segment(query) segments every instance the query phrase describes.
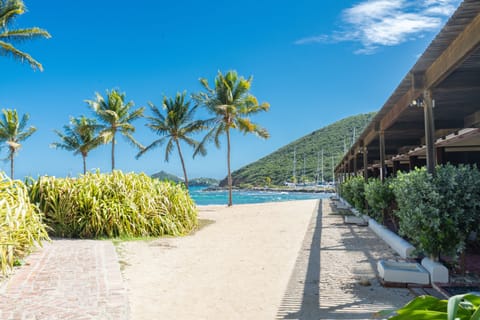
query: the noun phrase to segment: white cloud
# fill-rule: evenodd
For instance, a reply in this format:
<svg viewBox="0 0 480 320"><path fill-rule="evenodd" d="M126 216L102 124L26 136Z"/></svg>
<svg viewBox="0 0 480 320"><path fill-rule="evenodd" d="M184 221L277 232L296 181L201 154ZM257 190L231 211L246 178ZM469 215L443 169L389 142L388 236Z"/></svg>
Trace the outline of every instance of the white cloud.
<svg viewBox="0 0 480 320"><path fill-rule="evenodd" d="M354 53L361 54L372 54L381 46L393 46L422 37L428 32L440 29L446 17L450 16L458 5L461 0L365 0L358 4L343 11L342 16L343 28L330 35L323 35L308 37L295 41L297 45L316 43L342 42L347 41L360 43L361 47Z"/></svg>
<svg viewBox="0 0 480 320"><path fill-rule="evenodd" d="M300 45L304 44L317 43L323 43L328 41L329 37L326 35L321 35L317 36L314 36L300 39L294 42L294 44Z"/></svg>

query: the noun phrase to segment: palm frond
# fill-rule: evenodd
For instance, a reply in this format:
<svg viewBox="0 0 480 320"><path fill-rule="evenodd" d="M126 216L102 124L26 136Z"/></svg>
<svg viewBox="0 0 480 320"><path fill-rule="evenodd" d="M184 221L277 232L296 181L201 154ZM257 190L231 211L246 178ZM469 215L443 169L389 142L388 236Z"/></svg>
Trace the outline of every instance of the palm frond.
<svg viewBox="0 0 480 320"><path fill-rule="evenodd" d="M139 142L130 134L124 133L124 131L122 135L128 143L137 148L141 150L145 147Z"/></svg>
<svg viewBox="0 0 480 320"><path fill-rule="evenodd" d="M28 40L32 40L38 38L51 38L51 35L46 30L36 27L25 29L8 30L0 33L0 39L3 39L7 41L15 41L20 42Z"/></svg>
<svg viewBox="0 0 480 320"><path fill-rule="evenodd" d="M174 145L174 141L173 139L169 139L167 145L166 144L165 157L165 161L168 162L169 162L169 158L172 151L173 151Z"/></svg>
<svg viewBox="0 0 480 320"><path fill-rule="evenodd" d="M0 4L1 4L0 9L0 28L3 28L9 24L10 22L15 16L23 14L25 11L25 6L23 2L24 1L17 0L15 1L6 1L8 2L1 1Z"/></svg>
<svg viewBox="0 0 480 320"><path fill-rule="evenodd" d="M22 132L18 134L18 141L23 141L27 139L29 137L38 130L34 127L32 126L28 128L27 131Z"/></svg>
<svg viewBox="0 0 480 320"><path fill-rule="evenodd" d="M0 41L0 55L10 56L15 59L19 60L23 62L27 61L33 69L37 69L43 72L43 68L42 64L35 60L32 56L27 53L23 52L16 48L12 45L6 42L2 41Z"/></svg>
<svg viewBox="0 0 480 320"><path fill-rule="evenodd" d="M163 137L161 138L156 140L149 145L145 147L142 148L140 152L136 155L136 159L140 158L141 156L147 152L159 147L162 146L167 138L168 137Z"/></svg>

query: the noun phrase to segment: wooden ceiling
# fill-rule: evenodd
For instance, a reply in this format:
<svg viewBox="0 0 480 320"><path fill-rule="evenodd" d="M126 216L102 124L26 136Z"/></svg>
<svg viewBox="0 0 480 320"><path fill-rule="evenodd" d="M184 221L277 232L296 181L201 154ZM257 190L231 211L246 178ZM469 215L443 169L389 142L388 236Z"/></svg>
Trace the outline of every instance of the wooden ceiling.
<svg viewBox="0 0 480 320"><path fill-rule="evenodd" d="M367 146L368 154L368 166L378 163L380 156L380 149L379 132L384 131L386 160L423 145L425 140L424 113L422 108L411 106L413 100L422 97L424 90L429 90L435 102L434 111L436 138L440 138L463 128L474 127L480 127L480 0L464 0L440 32L418 60L357 140L336 167L336 172L342 172L345 168L352 172L352 163L358 153L363 153L363 146ZM357 161L357 170L363 167L363 161Z"/></svg>

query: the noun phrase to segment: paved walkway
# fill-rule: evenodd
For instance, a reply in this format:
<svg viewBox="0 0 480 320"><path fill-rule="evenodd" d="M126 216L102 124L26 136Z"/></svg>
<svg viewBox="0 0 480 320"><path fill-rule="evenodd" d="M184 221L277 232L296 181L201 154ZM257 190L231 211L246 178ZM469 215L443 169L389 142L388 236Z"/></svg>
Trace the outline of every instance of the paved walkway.
<svg viewBox="0 0 480 320"><path fill-rule="evenodd" d="M367 227L343 224L343 216L333 214L332 202L328 200L323 200L318 212L313 215L307 231L286 291L277 315L277 319L374 319L374 313L381 310L398 309L415 296L408 289L398 288L385 288L381 286L377 278L376 262L381 259L395 259L400 257Z"/></svg>
<svg viewBox="0 0 480 320"><path fill-rule="evenodd" d="M74 240L55 240L50 243L45 243L44 247L28 257L27 264L21 268L5 283L0 288L0 320L6 320L97 320L123 320L128 318L128 302L114 246L110 241Z"/></svg>

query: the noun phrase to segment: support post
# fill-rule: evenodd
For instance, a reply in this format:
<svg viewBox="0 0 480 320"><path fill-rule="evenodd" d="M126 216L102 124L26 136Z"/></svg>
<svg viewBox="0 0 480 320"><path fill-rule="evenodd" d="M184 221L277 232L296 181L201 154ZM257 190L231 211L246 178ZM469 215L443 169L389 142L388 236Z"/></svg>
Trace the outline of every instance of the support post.
<svg viewBox="0 0 480 320"><path fill-rule="evenodd" d="M435 176L435 164L436 160L435 149L435 131L433 110L434 106L434 101L431 95L431 90L424 90L424 109L425 131L426 150L427 162L427 172Z"/></svg>
<svg viewBox="0 0 480 320"><path fill-rule="evenodd" d="M366 145L364 145L363 148L363 174L366 182L368 179L368 150Z"/></svg>
<svg viewBox="0 0 480 320"><path fill-rule="evenodd" d="M358 169L357 166L357 152L355 151L353 158L353 168L354 176L358 175L357 174Z"/></svg>
<svg viewBox="0 0 480 320"><path fill-rule="evenodd" d="M382 182L384 181L386 177L385 162L385 143L384 132L382 129L379 133L380 153L380 179Z"/></svg>

